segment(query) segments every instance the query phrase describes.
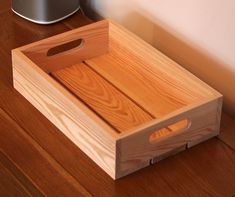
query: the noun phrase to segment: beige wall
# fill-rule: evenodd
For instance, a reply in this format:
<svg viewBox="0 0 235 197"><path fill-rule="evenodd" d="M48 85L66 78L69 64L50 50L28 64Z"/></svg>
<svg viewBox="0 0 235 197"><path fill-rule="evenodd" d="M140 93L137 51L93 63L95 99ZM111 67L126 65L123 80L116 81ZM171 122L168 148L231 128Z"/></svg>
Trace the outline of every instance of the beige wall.
<svg viewBox="0 0 235 197"><path fill-rule="evenodd" d="M89 3L92 9L99 14L104 17L115 19L148 42L176 61L221 92L225 97L225 109L235 115L235 0L144 0L90 0Z"/></svg>

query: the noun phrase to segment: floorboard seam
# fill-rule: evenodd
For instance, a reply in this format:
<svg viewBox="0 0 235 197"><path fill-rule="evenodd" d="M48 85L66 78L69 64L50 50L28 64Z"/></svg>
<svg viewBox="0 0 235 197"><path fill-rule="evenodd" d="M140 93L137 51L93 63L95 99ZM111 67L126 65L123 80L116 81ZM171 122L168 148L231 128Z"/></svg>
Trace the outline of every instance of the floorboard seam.
<svg viewBox="0 0 235 197"><path fill-rule="evenodd" d="M230 149L234 152L235 152L235 149L230 145L223 140L218 136L215 137Z"/></svg>
<svg viewBox="0 0 235 197"><path fill-rule="evenodd" d="M0 108L8 117L9 118L23 130L21 131L25 131L23 132L30 137L38 146L54 160L57 164L75 180L76 180L76 181L80 186L84 188L84 190L92 196L93 196L90 192L84 185L80 183L80 181L64 168L62 164L61 166L61 163L57 161L58 160L54 158L53 155L52 155L42 147L40 143L30 134L28 133L26 129L22 126L10 115L9 114L9 113L2 108ZM23 174L26 176L24 173Z"/></svg>

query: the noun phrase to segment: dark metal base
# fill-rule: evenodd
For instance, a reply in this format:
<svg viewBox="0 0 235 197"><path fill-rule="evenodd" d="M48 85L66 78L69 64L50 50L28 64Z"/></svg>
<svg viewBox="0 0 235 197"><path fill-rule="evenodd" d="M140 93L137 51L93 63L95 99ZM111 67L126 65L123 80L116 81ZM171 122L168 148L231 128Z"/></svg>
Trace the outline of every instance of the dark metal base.
<svg viewBox="0 0 235 197"><path fill-rule="evenodd" d="M62 20L70 16L80 9L80 7L79 0L12 0L12 11L23 18L35 23L42 24L51 24Z"/></svg>

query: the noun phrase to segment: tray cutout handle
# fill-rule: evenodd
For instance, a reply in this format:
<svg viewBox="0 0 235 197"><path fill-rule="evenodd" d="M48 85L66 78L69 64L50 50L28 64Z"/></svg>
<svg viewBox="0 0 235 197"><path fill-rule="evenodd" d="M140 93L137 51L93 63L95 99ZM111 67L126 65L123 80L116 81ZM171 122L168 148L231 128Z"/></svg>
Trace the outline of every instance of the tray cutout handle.
<svg viewBox="0 0 235 197"><path fill-rule="evenodd" d="M47 73L51 73L57 70L65 68L73 65L78 64L86 60L108 53L109 47L109 20L103 20L98 22L88 25L54 36L19 48L25 55ZM76 46L76 41L83 40L82 44ZM70 45L70 47L67 46Z"/></svg>
<svg viewBox="0 0 235 197"><path fill-rule="evenodd" d="M58 45L49 49L47 52L47 55L48 57L56 55L67 52L70 52L70 50L82 48L84 44L84 40L82 39L77 39L69 42L63 43L65 44Z"/></svg>
<svg viewBox="0 0 235 197"><path fill-rule="evenodd" d="M163 127L157 130L150 134L149 138L149 142L152 144L156 142L160 139L170 136L176 135L179 132L187 131L190 127L191 126L191 122L190 120L186 118L169 125L165 127Z"/></svg>

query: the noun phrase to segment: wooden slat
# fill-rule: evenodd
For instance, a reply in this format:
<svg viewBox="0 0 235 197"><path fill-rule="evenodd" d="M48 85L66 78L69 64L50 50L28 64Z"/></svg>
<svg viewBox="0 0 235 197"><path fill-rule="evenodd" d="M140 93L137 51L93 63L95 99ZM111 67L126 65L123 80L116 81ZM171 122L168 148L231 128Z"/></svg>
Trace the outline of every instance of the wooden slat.
<svg viewBox="0 0 235 197"><path fill-rule="evenodd" d="M0 162L17 180L28 193L30 193L30 195L37 197L41 197L46 195L33 183L29 177L26 177L24 173L18 168L16 163L12 162L8 157L8 156L4 154L3 150L0 149Z"/></svg>
<svg viewBox="0 0 235 197"><path fill-rule="evenodd" d="M157 170L153 174L153 176L159 176L163 178L168 184L172 186L175 192L181 196L234 196L235 192L235 162L234 152L232 151L225 145L215 138L185 151L177 155L162 161L158 165ZM221 178L225 176L227 178Z"/></svg>
<svg viewBox="0 0 235 197"><path fill-rule="evenodd" d="M91 67L103 76L148 111L156 117L160 117L184 106L200 101L204 98L208 98L218 94L197 78L169 59L149 45L145 43L134 35L121 27L111 23L109 26L110 30L109 53L86 61Z"/></svg>
<svg viewBox="0 0 235 197"><path fill-rule="evenodd" d="M55 78L72 92L86 104L102 117L107 123L112 125L116 129L120 132L126 131L149 121L153 119L151 116L118 90L112 86L112 85L91 69L84 63L63 69L53 73L52 74Z"/></svg>
<svg viewBox="0 0 235 197"><path fill-rule="evenodd" d="M194 147L171 159L169 159L169 163L163 161L160 169L161 173L168 181L170 185L174 184L180 193L185 193L197 196L235 196L235 152L216 138L215 138ZM197 183L194 185L195 181Z"/></svg>
<svg viewBox="0 0 235 197"><path fill-rule="evenodd" d="M86 196L90 196L86 189L81 186L79 182L75 179L42 148L30 137L28 136L22 128L18 126L16 122L11 119L5 112L0 109L0 120L1 124L0 131L0 147L21 169L26 175L30 177L33 182L47 195L60 196L68 195L69 196L79 195ZM8 141L5 140L8 139Z"/></svg>
<svg viewBox="0 0 235 197"><path fill-rule="evenodd" d="M21 184L0 162L0 196L9 197L17 196L22 197L20 196L24 197L31 196L28 192Z"/></svg>

